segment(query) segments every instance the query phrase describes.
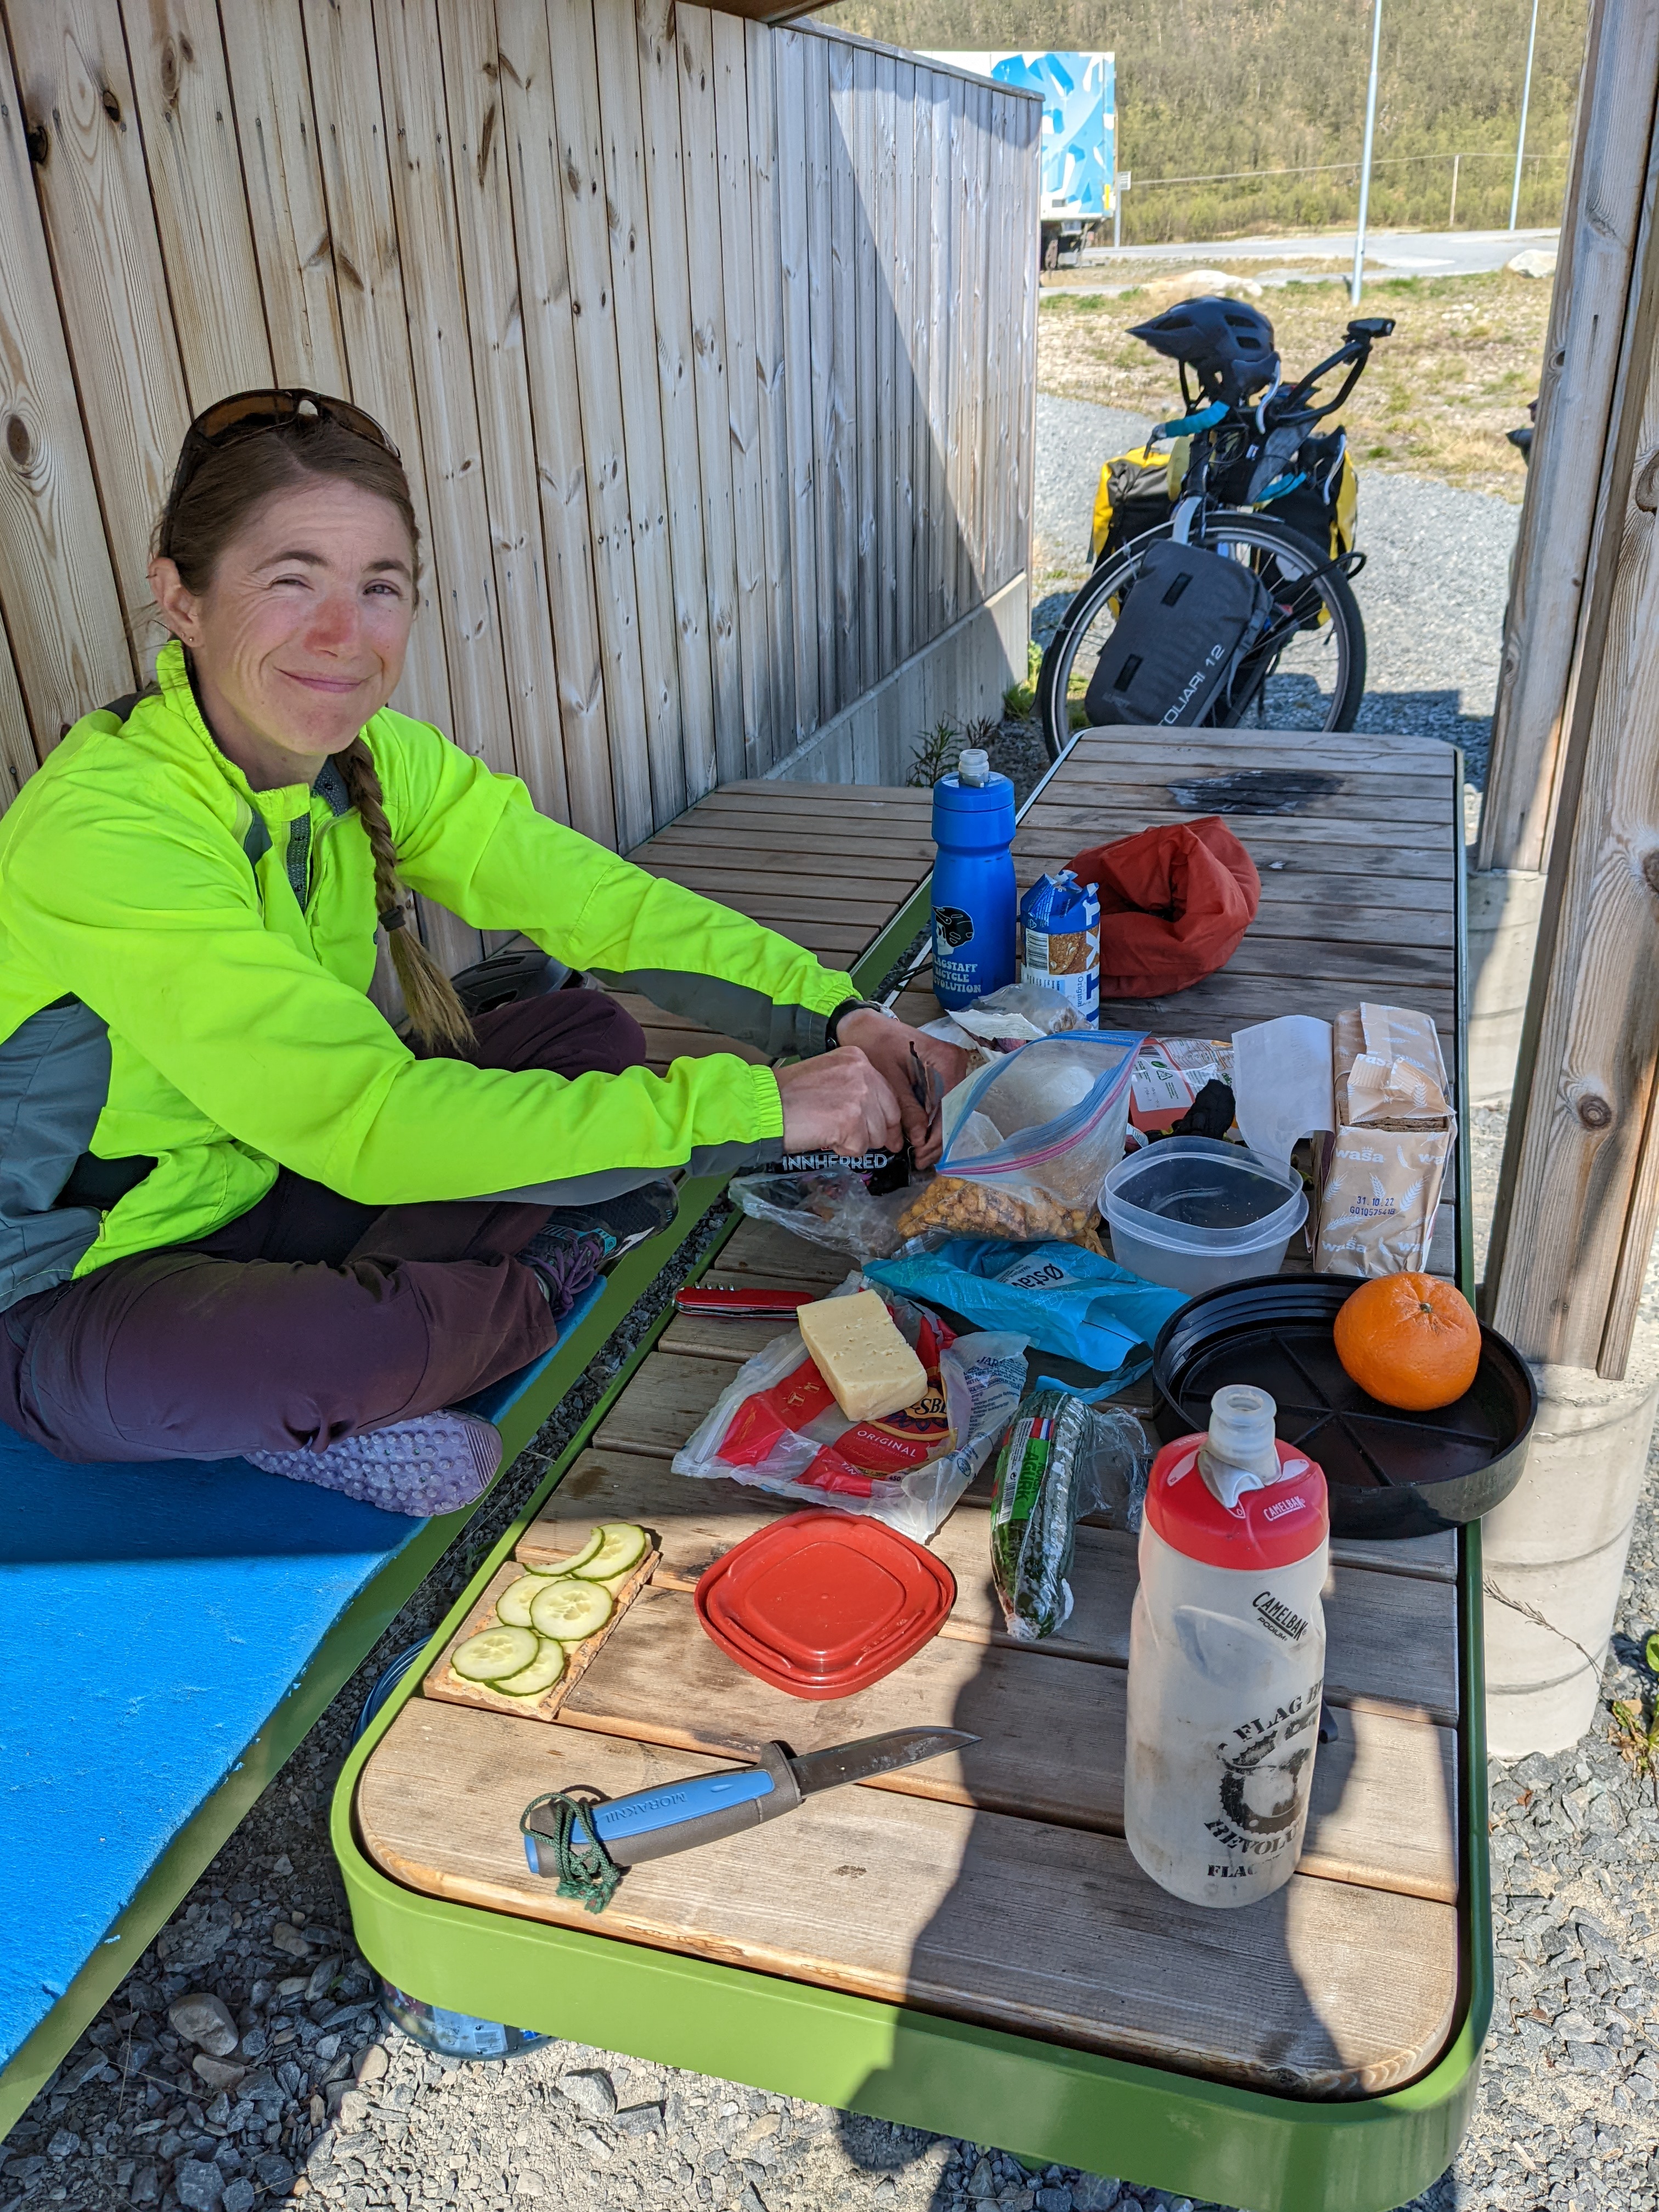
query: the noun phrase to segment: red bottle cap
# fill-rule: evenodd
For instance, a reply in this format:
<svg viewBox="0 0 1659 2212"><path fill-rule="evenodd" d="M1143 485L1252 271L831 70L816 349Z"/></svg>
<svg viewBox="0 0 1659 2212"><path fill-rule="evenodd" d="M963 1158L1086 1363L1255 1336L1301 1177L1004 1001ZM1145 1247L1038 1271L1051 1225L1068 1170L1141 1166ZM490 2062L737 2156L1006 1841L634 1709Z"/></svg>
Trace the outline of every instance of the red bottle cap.
<svg viewBox="0 0 1659 2212"><path fill-rule="evenodd" d="M1196 1466L1200 1451L1208 1440L1207 1432L1198 1432L1166 1445L1156 1457L1149 1480L1145 1516L1158 1534L1175 1550L1205 1565L1249 1572L1294 1565L1312 1554L1329 1534L1326 1477L1318 1465L1281 1440L1275 1440L1283 1477L1267 1488L1245 1491L1230 1511L1214 1494Z"/></svg>
<svg viewBox="0 0 1659 2212"><path fill-rule="evenodd" d="M824 1700L848 1696L896 1669L938 1632L955 1601L956 1584L948 1567L924 1547L873 1518L810 1509L787 1516L744 1540L708 1568L698 1581L695 1602L703 1629L728 1656L757 1678L803 1699Z"/></svg>

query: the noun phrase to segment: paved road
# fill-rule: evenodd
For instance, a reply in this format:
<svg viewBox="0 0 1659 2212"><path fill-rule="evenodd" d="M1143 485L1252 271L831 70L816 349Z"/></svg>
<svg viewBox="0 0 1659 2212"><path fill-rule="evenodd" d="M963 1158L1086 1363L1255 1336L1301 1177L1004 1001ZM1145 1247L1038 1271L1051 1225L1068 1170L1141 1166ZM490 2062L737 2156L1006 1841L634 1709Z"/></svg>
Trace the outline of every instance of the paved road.
<svg viewBox="0 0 1659 2212"><path fill-rule="evenodd" d="M1367 237L1366 264L1397 275L1476 274L1500 269L1515 253L1530 246L1553 246L1559 234L1556 229L1427 233L1370 231ZM1267 236L1230 240L1085 249L1085 264L1109 268L1145 261L1206 263L1256 259L1291 264L1304 260L1352 258L1356 234L1352 229L1293 238Z"/></svg>

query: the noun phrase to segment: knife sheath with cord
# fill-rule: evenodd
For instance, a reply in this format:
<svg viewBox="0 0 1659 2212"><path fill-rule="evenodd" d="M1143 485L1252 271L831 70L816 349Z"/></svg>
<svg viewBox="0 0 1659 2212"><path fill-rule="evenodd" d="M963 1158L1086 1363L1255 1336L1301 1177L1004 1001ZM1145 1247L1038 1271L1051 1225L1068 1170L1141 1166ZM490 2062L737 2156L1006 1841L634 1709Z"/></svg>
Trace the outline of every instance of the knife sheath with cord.
<svg viewBox="0 0 1659 2212"><path fill-rule="evenodd" d="M628 1867L734 1835L798 1808L810 1794L876 1777L978 1742L977 1736L949 1728L901 1729L796 1757L780 1741L762 1747L757 1765L712 1772L607 1801L592 1790L574 1790L537 1797L526 1809L520 1822L531 1873L558 1881L558 1895L579 1899L593 1913L605 1909Z"/></svg>

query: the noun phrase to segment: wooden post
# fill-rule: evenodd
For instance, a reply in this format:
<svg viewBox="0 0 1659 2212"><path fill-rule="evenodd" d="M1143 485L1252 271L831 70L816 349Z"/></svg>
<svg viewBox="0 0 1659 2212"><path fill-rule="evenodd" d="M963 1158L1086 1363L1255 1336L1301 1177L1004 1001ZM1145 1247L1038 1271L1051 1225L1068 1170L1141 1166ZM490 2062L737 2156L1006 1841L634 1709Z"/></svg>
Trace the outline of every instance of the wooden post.
<svg viewBox="0 0 1659 2212"><path fill-rule="evenodd" d="M1500 1186L1486 1286L1492 1320L1529 1358L1622 1377L1659 1207L1659 228L1649 222L1642 239L1606 475L1606 520L1596 532L1580 626L1586 639L1562 759L1558 819L1516 1094L1525 1105L1512 1121Z"/></svg>
<svg viewBox="0 0 1659 2212"><path fill-rule="evenodd" d="M1539 399L1538 417L1505 628L1505 642L1476 866L1480 870L1538 870L1545 865L1560 770L1561 738L1581 622L1595 516L1605 489L1620 347L1652 155L1656 85L1659 81L1659 0L1595 0L1589 23L1571 173Z"/></svg>

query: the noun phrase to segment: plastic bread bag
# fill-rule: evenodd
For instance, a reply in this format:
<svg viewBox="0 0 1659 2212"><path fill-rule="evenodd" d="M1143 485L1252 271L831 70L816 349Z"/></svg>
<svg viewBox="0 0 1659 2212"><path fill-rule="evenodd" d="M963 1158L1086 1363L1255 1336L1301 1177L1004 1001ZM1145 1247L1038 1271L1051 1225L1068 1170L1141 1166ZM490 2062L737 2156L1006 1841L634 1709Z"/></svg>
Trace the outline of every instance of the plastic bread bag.
<svg viewBox="0 0 1659 2212"><path fill-rule="evenodd" d="M975 1039L988 1042L1005 1053L1042 1037L1073 1031L1088 1026L1076 1006L1057 988L1025 981L1007 985L976 1000L972 1006L957 1010L952 1018L957 1025Z"/></svg>
<svg viewBox="0 0 1659 2212"><path fill-rule="evenodd" d="M1187 1302L1185 1294L1152 1285L1097 1254L1065 1241L1019 1245L994 1238L954 1238L923 1249L869 1263L866 1278L884 1290L940 1307L983 1328L1018 1331L1037 1350L1075 1360L1120 1389L1147 1371L1152 1364L1151 1346L1164 1322Z"/></svg>
<svg viewBox="0 0 1659 2212"><path fill-rule="evenodd" d="M799 1172L770 1172L732 1178L727 1188L749 1217L772 1222L810 1243L842 1253L859 1262L892 1254L909 1232L900 1228L901 1220L919 1194L915 1183L885 1195L874 1195L869 1187L872 1172L860 1163Z"/></svg>
<svg viewBox="0 0 1659 2212"><path fill-rule="evenodd" d="M936 1181L900 1218L900 1231L908 1237L930 1228L1027 1241L1081 1241L1094 1230L1100 1187L1107 1171L1123 1155L1134 1062L1144 1037L1139 1033L1082 1030L1030 1042L957 1086L944 1102L945 1139Z"/></svg>
<svg viewBox="0 0 1659 2212"><path fill-rule="evenodd" d="M928 1390L915 1404L893 1415L854 1424L842 1414L795 1328L781 1336L745 1364L672 1463L680 1474L732 1480L799 1502L872 1516L918 1541L927 1542L986 1462L1018 1402L1024 1384L1026 1340L1006 1333L957 1334L940 1321L883 1291L890 1313L928 1370ZM854 1274L836 1295L870 1286Z"/></svg>
<svg viewBox="0 0 1659 2212"><path fill-rule="evenodd" d="M1036 1641L1055 1632L1069 1617L1073 1605L1069 1581L1077 1522L1086 1515L1108 1516L1115 1527L1138 1526L1150 1458L1145 1431L1134 1415L1121 1408L1091 1406L1061 1389L1039 1389L1022 1401L997 1455L991 1517L992 1574L1009 1634L1020 1640Z"/></svg>

